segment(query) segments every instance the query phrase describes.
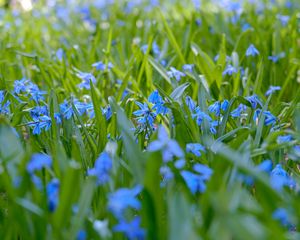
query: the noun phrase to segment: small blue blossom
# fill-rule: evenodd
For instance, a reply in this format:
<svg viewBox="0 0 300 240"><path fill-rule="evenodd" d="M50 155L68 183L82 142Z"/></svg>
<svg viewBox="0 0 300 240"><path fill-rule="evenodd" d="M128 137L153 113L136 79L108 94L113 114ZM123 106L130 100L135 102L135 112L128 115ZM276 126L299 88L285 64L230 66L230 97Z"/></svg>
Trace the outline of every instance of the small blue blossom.
<svg viewBox="0 0 300 240"><path fill-rule="evenodd" d="M237 69L231 65L229 63L225 69L222 74L223 76L228 75L230 76L234 74L235 73L237 73Z"/></svg>
<svg viewBox="0 0 300 240"><path fill-rule="evenodd" d="M150 143L148 147L148 151L152 152L162 150L163 160L164 162L168 162L172 160L173 158L174 157L183 158L184 154L178 143L174 140L169 138L165 128L161 125L158 129L158 139Z"/></svg>
<svg viewBox="0 0 300 240"><path fill-rule="evenodd" d="M27 87L27 91L31 96L31 98L30 99L35 101L37 103L42 102L40 101L44 100L44 95L48 92L39 90L38 86L36 84L30 83Z"/></svg>
<svg viewBox="0 0 300 240"><path fill-rule="evenodd" d="M59 61L62 61L64 56L64 50L61 48L59 48L56 52L56 56Z"/></svg>
<svg viewBox="0 0 300 240"><path fill-rule="evenodd" d="M48 208L50 212L54 212L56 209L58 204L59 196L59 190L60 184L58 179L54 178L48 183L46 188L48 203Z"/></svg>
<svg viewBox="0 0 300 240"><path fill-rule="evenodd" d="M203 146L199 143L190 143L186 145L186 150L188 153L192 153L196 156L199 157L201 156L201 152L205 152L205 147Z"/></svg>
<svg viewBox="0 0 300 240"><path fill-rule="evenodd" d="M77 77L81 79L82 81L81 83L77 85L80 89L85 89L89 90L90 88L90 83L91 81L94 85L96 83L96 79L93 74L90 73L80 72L78 74L77 72Z"/></svg>
<svg viewBox="0 0 300 240"><path fill-rule="evenodd" d="M277 17L277 19L281 22L282 26L286 26L288 24L290 17L291 16L283 15L278 14Z"/></svg>
<svg viewBox="0 0 300 240"><path fill-rule="evenodd" d="M276 91L278 91L282 88L279 86L270 86L266 93L264 94L267 96L268 96L275 92Z"/></svg>
<svg viewBox="0 0 300 240"><path fill-rule="evenodd" d="M239 106L230 113L233 118L236 118L241 117L242 113L246 112L247 108L247 106L243 104L239 104Z"/></svg>
<svg viewBox="0 0 300 240"><path fill-rule="evenodd" d="M207 166L203 164L197 163L193 166L193 170L200 174L201 176L205 181L210 179L211 175L213 174L213 170Z"/></svg>
<svg viewBox="0 0 300 240"><path fill-rule="evenodd" d="M82 229L78 231L76 238L76 240L86 240L87 236L87 234L85 230Z"/></svg>
<svg viewBox="0 0 300 240"><path fill-rule="evenodd" d="M259 55L259 51L257 50L253 44L250 44L250 45L246 51L246 56L254 56Z"/></svg>
<svg viewBox="0 0 300 240"><path fill-rule="evenodd" d="M182 67L184 71L191 72L192 73L194 68L194 64L184 64L186 65L182 65L184 66Z"/></svg>
<svg viewBox="0 0 300 240"><path fill-rule="evenodd" d="M162 176L162 181L160 185L162 186L160 187L164 187L168 182L174 178L174 175L170 168L167 166L162 166L160 169L160 173Z"/></svg>
<svg viewBox="0 0 300 240"><path fill-rule="evenodd" d="M135 102L139 107L140 109L133 112L134 115L137 116L137 121L138 123L146 126L147 125L148 125L152 128L154 127L154 123L156 116L156 114L152 111L149 108L148 104L146 103L143 104L139 102Z"/></svg>
<svg viewBox="0 0 300 240"><path fill-rule="evenodd" d="M221 115L220 114L221 108L221 103L218 101L217 101L208 107L208 111L215 114L217 116Z"/></svg>
<svg viewBox="0 0 300 240"><path fill-rule="evenodd" d="M100 155L95 162L95 167L91 169L89 169L87 175L92 176L96 176L97 178L97 183L98 185L102 185L106 183L110 180L110 173L112 169L112 161L108 153L104 152L100 154Z"/></svg>
<svg viewBox="0 0 300 240"><path fill-rule="evenodd" d="M101 61L95 63L94 64L93 62L92 67L94 67L97 69L95 70L103 71L107 69L109 70L113 68L113 65L110 61L107 65Z"/></svg>
<svg viewBox="0 0 300 240"><path fill-rule="evenodd" d="M9 104L10 106L10 101L7 101L4 103L5 96L3 95L5 95L3 90L0 90L0 114L8 114L10 113Z"/></svg>
<svg viewBox="0 0 300 240"><path fill-rule="evenodd" d="M189 96L187 96L186 99L186 104L192 113L195 109L196 107L195 101L194 103L193 99Z"/></svg>
<svg viewBox="0 0 300 240"><path fill-rule="evenodd" d="M252 108L254 109L258 106L256 105L260 105L261 108L262 106L262 104L257 95L251 95L253 96L249 96L245 98L250 102Z"/></svg>
<svg viewBox="0 0 300 240"><path fill-rule="evenodd" d="M261 109L256 109L253 116L253 120L258 124L259 117L261 113L264 115L265 119L264 125L265 124L267 126L273 125L275 124L277 120L275 116L270 112L268 111L264 111L262 112Z"/></svg>
<svg viewBox="0 0 300 240"><path fill-rule="evenodd" d="M202 123L204 119L210 122L211 120L212 122L212 118L209 115L205 113L200 110L200 107L196 107L195 109L195 113L193 114L192 115L193 118L196 118L197 125L199 125L199 127Z"/></svg>
<svg viewBox="0 0 300 240"><path fill-rule="evenodd" d="M140 227L140 221L141 223L140 217L138 217L136 216L131 222L127 222L125 219L121 219L119 223L115 226L113 227L113 231L116 232L120 232L124 233L126 237L130 240L141 240L145 239L145 230Z"/></svg>
<svg viewBox="0 0 300 240"><path fill-rule="evenodd" d="M17 94L19 94L23 92L25 93L27 90L27 84L29 81L28 79L24 78L20 79L22 80L18 80L14 81L14 92Z"/></svg>
<svg viewBox="0 0 300 240"><path fill-rule="evenodd" d="M50 168L52 164L52 160L50 156L45 154L37 153L35 154L33 154L30 161L28 163L26 168L28 173L32 174L33 173L36 171L40 170L45 167L46 168Z"/></svg>
<svg viewBox="0 0 300 240"><path fill-rule="evenodd" d="M290 135L284 135L282 136L278 136L277 138L277 142L278 144L287 143L292 141L292 136Z"/></svg>
<svg viewBox="0 0 300 240"><path fill-rule="evenodd" d="M51 125L51 118L45 115L32 119L35 121L33 121L28 123L29 126L33 127L33 132L31 132L35 135L39 135L43 129L46 131L48 131L50 129Z"/></svg>
<svg viewBox="0 0 300 240"><path fill-rule="evenodd" d="M192 194L201 193L203 193L206 189L206 187L204 179L199 175L186 170L182 170L184 171L181 171L181 175L185 181Z"/></svg>
<svg viewBox="0 0 300 240"><path fill-rule="evenodd" d="M167 72L167 73L170 78L174 78L178 81L182 80L181 79L181 77L185 77L186 75L182 72L178 70L173 67L170 67L170 71Z"/></svg>
<svg viewBox="0 0 300 240"><path fill-rule="evenodd" d="M159 94L157 90L156 90L154 91L150 94L150 95L148 99L148 101L154 104L155 105L151 108L154 109L155 109L157 114L163 114L163 115L167 114L169 110L168 108L164 106L164 102L162 98Z"/></svg>
<svg viewBox="0 0 300 240"><path fill-rule="evenodd" d="M272 187L277 190L280 191L285 186L289 186L287 187L293 188L295 187L295 183L294 181L282 167L281 164L277 164L273 170L272 169L270 181Z"/></svg>
<svg viewBox="0 0 300 240"><path fill-rule="evenodd" d="M289 228L291 230L295 229L295 225L292 223L291 218L288 212L285 208L278 208L273 212L272 217L273 219L278 221L280 222L282 226Z"/></svg>
<svg viewBox="0 0 300 240"><path fill-rule="evenodd" d="M225 99L221 104L221 109L224 113L228 108L229 104L229 101Z"/></svg>

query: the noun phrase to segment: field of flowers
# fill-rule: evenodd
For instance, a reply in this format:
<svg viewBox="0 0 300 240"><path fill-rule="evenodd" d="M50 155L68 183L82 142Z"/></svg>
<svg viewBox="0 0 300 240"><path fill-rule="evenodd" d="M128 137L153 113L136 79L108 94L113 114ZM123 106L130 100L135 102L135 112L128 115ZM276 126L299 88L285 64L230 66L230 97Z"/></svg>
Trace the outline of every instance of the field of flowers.
<svg viewBox="0 0 300 240"><path fill-rule="evenodd" d="M39 1L21 0L3 3L0 13L0 239L110 239L191 240L198 239L227 240L300 239L300 1L271 0L186 0L155 0Z"/></svg>

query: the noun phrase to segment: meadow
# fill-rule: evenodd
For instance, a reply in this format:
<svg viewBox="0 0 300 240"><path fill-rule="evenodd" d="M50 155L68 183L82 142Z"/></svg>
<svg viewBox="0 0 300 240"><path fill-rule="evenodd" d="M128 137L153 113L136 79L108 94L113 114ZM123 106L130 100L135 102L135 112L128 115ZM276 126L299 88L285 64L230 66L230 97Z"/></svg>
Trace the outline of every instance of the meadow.
<svg viewBox="0 0 300 240"><path fill-rule="evenodd" d="M23 0L1 6L0 14L0 239L112 239L191 240L196 239L229 240L300 239L300 64L300 2L279 0L213 0L191 1L163 0L35 1Z"/></svg>

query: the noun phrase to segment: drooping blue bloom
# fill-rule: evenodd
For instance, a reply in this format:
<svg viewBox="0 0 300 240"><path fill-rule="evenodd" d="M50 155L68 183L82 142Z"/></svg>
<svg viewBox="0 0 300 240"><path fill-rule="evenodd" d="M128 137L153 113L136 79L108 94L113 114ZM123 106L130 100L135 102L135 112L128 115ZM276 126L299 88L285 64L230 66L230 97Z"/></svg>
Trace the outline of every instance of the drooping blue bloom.
<svg viewBox="0 0 300 240"><path fill-rule="evenodd" d="M131 222L127 222L125 219L121 219L119 223L115 226L113 227L113 231L116 232L120 232L124 233L126 237L130 240L141 240L145 239L145 230L140 227L140 221L141 223L140 217L138 217L136 216Z"/></svg>
<svg viewBox="0 0 300 240"><path fill-rule="evenodd" d="M38 106L34 107L30 110L30 114L33 119L38 118L43 115L48 115L48 110L47 105L43 106Z"/></svg>
<svg viewBox="0 0 300 240"><path fill-rule="evenodd" d="M154 41L152 45L152 49L151 49L153 53L155 56L159 56L161 52L159 47L155 41ZM144 54L146 54L146 53L148 49L148 45L146 44L142 46L141 49Z"/></svg>
<svg viewBox="0 0 300 240"><path fill-rule="evenodd" d="M112 161L108 153L104 152L100 154L100 155L95 162L95 164L94 168L90 169L89 169L87 174L90 176L96 176L97 178L97 183L98 185L102 185L106 183L110 180L110 174L112 167Z"/></svg>
<svg viewBox="0 0 300 240"><path fill-rule="evenodd" d="M229 64L228 64L222 74L223 76L228 75L230 76L233 75L233 74L238 72L236 68Z"/></svg>
<svg viewBox="0 0 300 240"><path fill-rule="evenodd" d="M54 178L48 183L46 188L48 203L48 208L50 212L54 212L56 209L58 204L59 198L59 190L60 184L58 179Z"/></svg>
<svg viewBox="0 0 300 240"><path fill-rule="evenodd" d="M291 16L278 14L277 17L278 21L279 20L283 26L286 26L288 24L290 17Z"/></svg>
<svg viewBox="0 0 300 240"><path fill-rule="evenodd" d="M199 126L202 124L203 120L212 121L212 119L209 115L205 113L200 110L200 107L196 107L195 109L195 113L193 114L192 115L193 118L196 118L196 121Z"/></svg>
<svg viewBox="0 0 300 240"><path fill-rule="evenodd" d="M170 168L167 166L162 166L160 169L160 173L162 176L162 181L160 185L161 185L161 187L165 186L168 182L174 178L174 175Z"/></svg>
<svg viewBox="0 0 300 240"><path fill-rule="evenodd" d="M278 144L287 143L292 141L292 136L290 135L284 135L282 136L278 136L277 138L277 142Z"/></svg>
<svg viewBox="0 0 300 240"><path fill-rule="evenodd" d="M27 92L30 94L31 98L29 99L36 101L34 102L38 103L43 100L44 100L44 95L48 92L44 91L41 91L36 84L30 83L29 84L27 87Z"/></svg>
<svg viewBox="0 0 300 240"><path fill-rule="evenodd" d="M267 96L268 96L276 91L278 91L282 88L279 86L270 86L266 93L264 94Z"/></svg>
<svg viewBox="0 0 300 240"><path fill-rule="evenodd" d="M278 221L280 222L282 226L289 228L291 230L293 230L295 227L296 226L292 223L291 218L288 212L285 208L278 208L273 212L272 217L273 219Z"/></svg>
<svg viewBox="0 0 300 240"><path fill-rule="evenodd" d="M197 163L193 166L193 170L197 172L197 173L201 175L201 176L205 181L209 180L212 174L213 174L213 170L207 166L203 164Z"/></svg>
<svg viewBox="0 0 300 240"><path fill-rule="evenodd" d="M26 168L28 173L31 174L32 174L36 171L38 171L42 169L43 168L50 168L52 164L52 159L49 155L38 153L34 154L33 154L30 161L28 163Z"/></svg>
<svg viewBox="0 0 300 240"><path fill-rule="evenodd" d="M86 240L87 236L87 234L85 230L82 229L78 231L76 238L76 240Z"/></svg>
<svg viewBox="0 0 300 240"><path fill-rule="evenodd" d="M199 157L201 156L201 152L205 152L205 147L203 146L199 143L188 143L186 146L186 150L188 153L192 153L196 156Z"/></svg>
<svg viewBox="0 0 300 240"><path fill-rule="evenodd" d="M70 119L73 115L74 114L73 109L71 104L69 104L67 100L63 100L65 101L61 104L60 105L60 110L62 114L65 119Z"/></svg>
<svg viewBox="0 0 300 240"><path fill-rule="evenodd" d="M210 127L210 131L212 134L216 134L217 132L216 127L219 126L219 121L215 120L216 121L212 121L209 123Z"/></svg>
<svg viewBox="0 0 300 240"><path fill-rule="evenodd" d="M6 101L4 104L5 95L3 90L0 90L0 114L9 114L10 110L9 108L10 102L11 101Z"/></svg>
<svg viewBox="0 0 300 240"><path fill-rule="evenodd" d="M167 71L167 73L170 78L174 78L178 81L180 81L182 77L185 77L186 75L186 74L178 70L173 67L170 67L170 71Z"/></svg>
<svg viewBox="0 0 300 240"><path fill-rule="evenodd" d="M154 104L155 105L151 108L154 109L155 109L157 114L163 114L163 115L167 114L169 110L168 108L164 106L164 102L162 98L159 94L157 90L156 90L154 91L150 94L150 95L148 99L148 101Z"/></svg>
<svg viewBox="0 0 300 240"><path fill-rule="evenodd" d="M84 88L88 90L90 89L90 83L91 81L94 85L96 83L96 79L93 74L84 72L80 72L76 74L78 78L79 78L83 81L81 83L77 85L80 89L84 89Z"/></svg>
<svg viewBox="0 0 300 240"><path fill-rule="evenodd" d="M110 105L109 105L104 108L102 108L102 113L105 117L107 121L112 117L112 111Z"/></svg>
<svg viewBox="0 0 300 240"><path fill-rule="evenodd" d="M256 169L258 169L258 170L263 172L270 173L272 170L273 164L271 160L267 159L268 160L265 160L258 165L257 164Z"/></svg>
<svg viewBox="0 0 300 240"><path fill-rule="evenodd" d="M224 113L228 108L229 104L229 101L225 99L221 104L221 109Z"/></svg>
<svg viewBox="0 0 300 240"><path fill-rule="evenodd" d="M233 118L237 118L242 116L240 115L245 112L247 110L247 106L243 104L239 104L239 106L230 113Z"/></svg>
<svg viewBox="0 0 300 240"><path fill-rule="evenodd" d="M137 122L140 124L144 125L148 125L152 128L154 127L154 123L156 116L156 114L152 111L149 108L148 104L146 103L143 104L139 102L135 102L139 107L140 109L133 112L134 115L137 116Z"/></svg>
<svg viewBox="0 0 300 240"><path fill-rule="evenodd" d="M156 90L152 92L148 98L148 101L154 104L158 102L162 102L163 100L158 91L159 90Z"/></svg>
<svg viewBox="0 0 300 240"><path fill-rule="evenodd" d="M56 56L59 61L62 61L64 56L64 50L61 48L59 48L56 52Z"/></svg>
<svg viewBox="0 0 300 240"><path fill-rule="evenodd" d="M54 113L54 118L57 124L61 124L62 123L61 114L59 113Z"/></svg>
<svg viewBox="0 0 300 240"><path fill-rule="evenodd" d="M259 51L257 50L253 44L250 44L250 45L246 51L246 56L254 56L259 55Z"/></svg>
<svg viewBox="0 0 300 240"><path fill-rule="evenodd" d="M216 116L220 116L221 107L221 103L218 101L217 101L208 107L208 111L215 114Z"/></svg>
<svg viewBox="0 0 300 240"><path fill-rule="evenodd" d="M186 162L185 159L180 159L176 161L175 161L174 165L177 169L181 169L185 166Z"/></svg>
<svg viewBox="0 0 300 240"><path fill-rule="evenodd" d="M190 96L187 96L186 99L186 103L191 112L193 112L195 110L196 106L195 102L193 100Z"/></svg>
<svg viewBox="0 0 300 240"><path fill-rule="evenodd" d="M277 120L275 116L268 111L263 111L262 113L261 109L256 109L253 116L254 123L255 121L257 125L258 123L258 122L261 112L264 116L265 118L265 120L264 124L267 126L273 125L275 124Z"/></svg>
<svg viewBox="0 0 300 240"><path fill-rule="evenodd" d="M186 65L182 65L184 66L182 67L184 71L187 71L192 73L194 68L194 64L184 64Z"/></svg>
<svg viewBox="0 0 300 240"><path fill-rule="evenodd" d="M206 189L206 187L204 179L199 175L186 170L182 170L181 173L181 175L185 181L192 194L201 193L203 193Z"/></svg>
<svg viewBox="0 0 300 240"><path fill-rule="evenodd" d="M279 57L275 55L276 56L268 56L268 59L275 63L277 63L279 61Z"/></svg>
<svg viewBox="0 0 300 240"><path fill-rule="evenodd" d="M93 62L92 67L94 67L97 69L95 70L103 71L107 69L109 70L113 68L113 65L110 61L107 65L101 61L95 63L94 64Z"/></svg>
<svg viewBox="0 0 300 240"><path fill-rule="evenodd" d="M148 151L152 151L150 152L162 150L163 160L164 162L168 162L172 160L174 156L175 157L182 158L184 157L184 153L177 142L174 140L169 138L168 134L166 130L162 125L158 129L158 139L152 142L148 145Z"/></svg>
<svg viewBox="0 0 300 240"><path fill-rule="evenodd" d="M246 97L246 98L250 103L252 108L254 109L258 106L256 105L260 105L261 108L262 106L262 104L257 95L254 94L254 95Z"/></svg>
<svg viewBox="0 0 300 240"><path fill-rule="evenodd" d="M137 196L142 190L142 186L138 185L132 189L127 188L123 188L119 189L115 192L108 195L108 210L112 213L113 213L115 217L119 219L122 218L124 210L130 207L131 208L139 210L141 208L141 204L139 200L138 201Z"/></svg>
<svg viewBox="0 0 300 240"><path fill-rule="evenodd" d="M295 183L294 181L282 167L281 164L277 164L273 170L272 169L270 180L271 186L275 189L279 191L281 191L284 186L289 186L287 187L293 188L295 187Z"/></svg>

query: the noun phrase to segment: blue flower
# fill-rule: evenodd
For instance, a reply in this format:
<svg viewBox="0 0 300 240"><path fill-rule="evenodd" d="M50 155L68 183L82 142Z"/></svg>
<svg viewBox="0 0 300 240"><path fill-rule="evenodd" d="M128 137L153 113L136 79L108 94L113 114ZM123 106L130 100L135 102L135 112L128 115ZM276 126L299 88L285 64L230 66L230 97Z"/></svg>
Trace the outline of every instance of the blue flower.
<svg viewBox="0 0 300 240"><path fill-rule="evenodd" d="M279 20L283 26L286 26L288 24L290 17L291 16L283 15L278 14L277 17L278 21Z"/></svg>
<svg viewBox="0 0 300 240"><path fill-rule="evenodd" d="M116 232L120 232L124 233L126 237L130 240L141 240L145 239L145 230L141 228L140 227L140 221L141 223L140 217L137 217L137 216L130 222L125 221L127 220L122 219L117 225L113 227L113 231Z"/></svg>
<svg viewBox="0 0 300 240"><path fill-rule="evenodd" d="M4 104L4 97L5 99L4 92L3 90L0 90L0 114L8 114L10 113L9 104L10 106L10 101L6 101Z"/></svg>
<svg viewBox="0 0 300 240"><path fill-rule="evenodd" d="M186 75L182 72L178 70L173 67L170 67L170 71L167 72L168 76L172 78L174 78L178 81L182 80L181 79L181 77L185 77Z"/></svg>
<svg viewBox="0 0 300 240"><path fill-rule="evenodd" d="M70 119L73 115L74 114L73 109L71 104L69 104L67 100L63 100L65 101L61 104L60 105L60 110L62 114L65 119Z"/></svg>
<svg viewBox="0 0 300 240"><path fill-rule="evenodd" d="M110 180L110 173L112 169L112 161L108 153L104 152L100 154L100 155L95 162L95 167L91 169L89 169L87 174L90 176L96 176L97 178L97 183L98 185L102 185L106 183Z"/></svg>
<svg viewBox="0 0 300 240"><path fill-rule="evenodd" d="M253 44L250 44L250 45L246 51L246 56L254 56L259 55L259 51L255 48Z"/></svg>
<svg viewBox="0 0 300 240"><path fill-rule="evenodd" d="M198 193L196 192L203 193L206 189L206 187L204 179L199 175L186 170L182 170L184 171L181 171L181 175L185 181L192 194Z"/></svg>
<svg viewBox="0 0 300 240"><path fill-rule="evenodd" d="M157 90L156 90L154 91L150 94L150 95L148 99L148 101L154 104L155 105L151 108L154 109L155 109L157 114L163 114L163 115L167 114L169 110L168 108L164 106L164 102L162 98L159 94Z"/></svg>
<svg viewBox="0 0 300 240"><path fill-rule="evenodd" d="M287 210L283 208L278 208L273 212L272 217L273 219L278 221L280 222L282 226L287 227L292 230L295 228L295 225L292 223L291 218Z"/></svg>
<svg viewBox="0 0 300 240"><path fill-rule="evenodd" d="M156 117L156 114L150 110L148 105L146 104L148 103L141 104L143 103L137 102L136 103L140 109L133 112L134 115L137 116L137 120L139 124L146 125L150 124L149 125L152 129L154 126L154 121Z"/></svg>
<svg viewBox="0 0 300 240"><path fill-rule="evenodd" d="M193 100L190 96L187 96L186 99L186 103L191 112L193 112L195 110L196 106L195 102Z"/></svg>
<svg viewBox="0 0 300 240"><path fill-rule="evenodd" d="M264 94L267 96L268 96L276 91L278 91L282 88L279 86L270 86L266 93Z"/></svg>
<svg viewBox="0 0 300 240"><path fill-rule="evenodd" d="M62 61L64 56L64 50L61 48L59 48L56 52L56 56L59 61Z"/></svg>
<svg viewBox="0 0 300 240"><path fill-rule="evenodd" d="M161 125L158 130L158 140L156 140L150 143L147 150L152 152L155 151L162 150L163 160L164 162L168 162L172 160L173 158L174 157L183 158L184 154L178 143L174 140L169 138L165 128Z"/></svg>
<svg viewBox="0 0 300 240"><path fill-rule="evenodd" d="M34 120L33 122L29 122L28 125L32 127L33 127L33 134L35 135L39 135L43 129L46 131L48 131L50 129L51 125L51 118L45 115L41 116L40 116L37 118L32 119Z"/></svg>
<svg viewBox="0 0 300 240"><path fill-rule="evenodd" d="M277 142L278 144L287 143L292 141L292 136L290 135L284 135L282 136L278 136L277 138Z"/></svg>
<svg viewBox="0 0 300 240"><path fill-rule="evenodd" d="M50 212L54 212L56 209L58 204L59 198L59 190L60 184L58 179L54 178L48 183L46 188L48 203L48 208Z"/></svg>
<svg viewBox="0 0 300 240"><path fill-rule="evenodd" d="M30 110L30 114L33 119L37 118L43 115L48 115L48 109L46 105L44 106L38 106L34 107Z"/></svg>
<svg viewBox="0 0 300 240"><path fill-rule="evenodd" d="M217 101L208 107L208 111L215 114L217 116L221 115L220 114L221 108L221 103L218 101Z"/></svg>
<svg viewBox="0 0 300 240"><path fill-rule="evenodd" d="M47 92L39 90L38 86L35 84L31 83L27 86L27 90L28 92L31 96L31 98L29 99L36 101L34 102L38 103L43 100L44 100L44 96Z"/></svg>
<svg viewBox="0 0 300 240"><path fill-rule="evenodd" d="M265 118L265 122L264 123L266 126L273 125L275 124L277 120L275 116L268 111L263 111L262 113L261 109L256 109L253 116L253 120L258 124L258 120L261 113L263 114Z"/></svg>
<svg viewBox="0 0 300 240"><path fill-rule="evenodd" d="M76 240L86 240L87 236L87 234L85 230L82 229L78 231L76 238Z"/></svg>
<svg viewBox="0 0 300 240"><path fill-rule="evenodd" d="M160 169L160 173L162 176L162 180L161 185L162 187L166 185L166 183L173 179L174 177L174 175L170 168L167 166L162 166Z"/></svg>
<svg viewBox="0 0 300 240"><path fill-rule="evenodd" d="M142 186L138 185L132 189L124 188L119 189L115 192L108 195L108 210L113 213L115 217L119 219L123 217L123 214L126 209L130 207L138 210L141 208L141 204L139 200L136 198L138 194L142 191Z"/></svg>
<svg viewBox="0 0 300 240"><path fill-rule="evenodd" d="M209 115L205 113L200 110L200 107L196 107L195 109L195 113L193 114L192 115L193 118L196 118L196 121L199 126L201 125L204 119L205 119L210 122L211 120L212 122L212 118Z"/></svg>
<svg viewBox="0 0 300 240"><path fill-rule="evenodd" d="M20 94L20 93L28 91L27 90L27 83L30 81L25 78L20 79L22 80L18 80L14 81L14 91L16 94Z"/></svg>
<svg viewBox="0 0 300 240"><path fill-rule="evenodd" d="M224 113L228 108L229 104L229 101L225 99L221 104L221 109Z"/></svg>
<svg viewBox="0 0 300 240"><path fill-rule="evenodd" d="M243 104L239 104L239 106L230 113L233 118L237 118L242 116L240 115L245 112L247 110L247 106Z"/></svg>
<svg viewBox="0 0 300 240"><path fill-rule="evenodd" d="M205 147L203 146L199 143L190 143L186 145L186 151L190 153L193 153L195 156L200 157L201 155L201 151L204 152L205 152Z"/></svg>
<svg viewBox="0 0 300 240"><path fill-rule="evenodd" d="M197 173L201 175L201 176L205 181L209 180L212 174L213 174L213 170L207 166L203 164L197 163L193 166L193 170L197 172Z"/></svg>
<svg viewBox="0 0 300 240"><path fill-rule="evenodd" d="M152 92L148 98L148 101L154 104L158 102L162 102L163 100L158 91L159 90L156 90Z"/></svg>
<svg viewBox="0 0 300 240"><path fill-rule="evenodd" d="M267 159L268 160L265 160L258 165L257 164L256 169L258 169L258 170L263 172L270 173L272 170L273 165L272 161Z"/></svg>
<svg viewBox="0 0 300 240"><path fill-rule="evenodd" d="M96 83L96 79L93 74L90 73L80 72L77 74L77 78L78 76L82 81L81 83L77 85L80 89L83 89L84 88L88 90L90 89L90 83L91 81L94 85Z"/></svg>
<svg viewBox="0 0 300 240"><path fill-rule="evenodd" d="M259 103L260 107L262 107L262 103L260 101L257 95L251 95L253 96L249 96L245 98L250 102L252 108L255 109Z"/></svg>
<svg viewBox="0 0 300 240"><path fill-rule="evenodd" d="M277 164L273 170L272 169L270 181L272 187L277 190L280 191L285 186L289 186L287 187L293 188L295 187L295 183L294 181L282 167L281 164Z"/></svg>
<svg viewBox="0 0 300 240"><path fill-rule="evenodd" d="M97 71L98 70L103 71L107 68L109 70L113 68L113 65L110 61L107 65L105 64L101 61L98 62L94 63L93 62L92 67L95 67Z"/></svg>
<svg viewBox="0 0 300 240"><path fill-rule="evenodd" d="M38 170L40 170L45 167L46 168L50 168L52 164L52 160L50 156L45 154L37 153L35 154L33 154L30 161L28 163L26 168L28 173L32 174L33 173Z"/></svg>
<svg viewBox="0 0 300 240"><path fill-rule="evenodd" d="M186 65L182 65L184 66L182 67L184 71L187 71L192 73L194 68L194 64L184 64Z"/></svg>
<svg viewBox="0 0 300 240"><path fill-rule="evenodd" d="M227 75L231 76L232 74L237 73L237 69L231 65L229 63L225 69L222 74L223 76Z"/></svg>

